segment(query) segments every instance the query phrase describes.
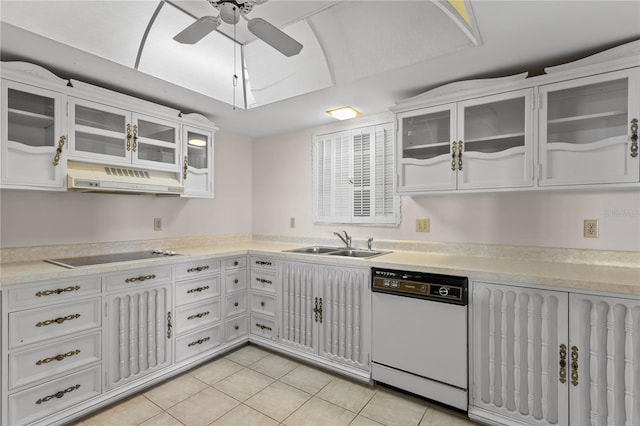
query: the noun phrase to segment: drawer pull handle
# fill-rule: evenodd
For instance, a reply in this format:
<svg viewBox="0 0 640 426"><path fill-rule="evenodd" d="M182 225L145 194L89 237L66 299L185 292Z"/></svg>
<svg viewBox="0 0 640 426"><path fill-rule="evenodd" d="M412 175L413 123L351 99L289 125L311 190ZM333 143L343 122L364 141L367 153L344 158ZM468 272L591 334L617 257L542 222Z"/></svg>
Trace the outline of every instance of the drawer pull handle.
<svg viewBox="0 0 640 426"><path fill-rule="evenodd" d="M269 284L269 285L273 284L273 282L269 280L262 278L256 278L256 282L257 281L263 284Z"/></svg>
<svg viewBox="0 0 640 426"><path fill-rule="evenodd" d="M65 322L66 321L76 319L80 317L80 314L74 314L63 317L59 317L55 319L47 320L36 323L36 327L40 327L47 326L53 324L61 324Z"/></svg>
<svg viewBox="0 0 640 426"><path fill-rule="evenodd" d="M57 147L53 162L51 163L55 166L59 166L60 157L62 153L62 150L64 146L66 140L66 136L62 135L61 135L59 139L58 147Z"/></svg>
<svg viewBox="0 0 640 426"><path fill-rule="evenodd" d="M238 307L239 305L240 304L236 301L234 304L234 307Z"/></svg>
<svg viewBox="0 0 640 426"><path fill-rule="evenodd" d="M201 292L209 289L210 288L207 284L207 286L199 287L192 289L188 290L187 293L188 294L197 292Z"/></svg>
<svg viewBox="0 0 640 426"><path fill-rule="evenodd" d="M238 266L239 264L239 262L238 261L234 261L233 264L234 266Z"/></svg>
<svg viewBox="0 0 640 426"><path fill-rule="evenodd" d="M201 344L211 339L209 338L211 337L206 337L201 339L200 339L196 341L192 342L188 344L188 347L190 347Z"/></svg>
<svg viewBox="0 0 640 426"><path fill-rule="evenodd" d="M128 278L124 281L127 283L134 282L138 281L141 282L148 280L155 279L157 275L153 274L149 274L151 275L147 275L136 277Z"/></svg>
<svg viewBox="0 0 640 426"><path fill-rule="evenodd" d="M240 281L236 278L235 280L234 278L234 284L238 284L239 282Z"/></svg>
<svg viewBox="0 0 640 426"><path fill-rule="evenodd" d="M264 307L265 306L265 302L263 301L261 301L260 304L261 307Z"/></svg>
<svg viewBox="0 0 640 426"><path fill-rule="evenodd" d="M255 264L260 265L267 266L271 266L272 264L272 262L268 261L256 261Z"/></svg>
<svg viewBox="0 0 640 426"><path fill-rule="evenodd" d="M205 271L203 270L208 270L210 266L208 265L204 265L206 266L200 266L192 268L187 269L187 273L198 272Z"/></svg>
<svg viewBox="0 0 640 426"><path fill-rule="evenodd" d="M61 361L65 359L66 358L79 354L81 351L78 349L71 351L51 357L42 359L43 360L38 360L35 364L39 366L45 364L47 364L53 361Z"/></svg>
<svg viewBox="0 0 640 426"><path fill-rule="evenodd" d="M239 325L235 325L234 328L235 330L239 330Z"/></svg>
<svg viewBox="0 0 640 426"><path fill-rule="evenodd" d="M209 311L205 311L200 313L188 316L187 319L188 320L196 319L201 318L210 314L210 312Z"/></svg>
<svg viewBox="0 0 640 426"><path fill-rule="evenodd" d="M41 403L47 402L54 398L60 399L61 398L66 394L78 389L80 386L80 384L76 384L75 386L72 386L64 390L56 392L55 394L49 395L36 401L36 404L43 404Z"/></svg>
<svg viewBox="0 0 640 426"><path fill-rule="evenodd" d="M560 383L566 383L566 368L567 364L566 362L567 348L565 344L561 344L560 346L559 353L560 359L559 363L560 367L559 374L559 379Z"/></svg>
<svg viewBox="0 0 640 426"><path fill-rule="evenodd" d="M259 329L265 330L272 331L272 328L268 326L262 324L256 323L256 327L261 328Z"/></svg>
<svg viewBox="0 0 640 426"><path fill-rule="evenodd" d="M579 377L578 374L578 349L576 346L572 346L571 349L571 381L572 385L577 386Z"/></svg>
<svg viewBox="0 0 640 426"><path fill-rule="evenodd" d="M39 297L51 295L56 294L60 294L64 292L78 291L81 287L76 285L77 286L71 286L64 288L60 288L53 290L38 291L35 295L35 296Z"/></svg>

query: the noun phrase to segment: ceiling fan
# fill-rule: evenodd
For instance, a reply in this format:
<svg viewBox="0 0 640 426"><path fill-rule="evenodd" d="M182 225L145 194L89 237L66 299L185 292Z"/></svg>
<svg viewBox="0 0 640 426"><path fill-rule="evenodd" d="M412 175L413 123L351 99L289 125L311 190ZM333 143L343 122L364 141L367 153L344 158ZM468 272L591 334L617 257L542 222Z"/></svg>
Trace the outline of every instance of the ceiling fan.
<svg viewBox="0 0 640 426"><path fill-rule="evenodd" d="M203 16L172 38L176 41L185 44L194 44L213 31L223 22L232 25L237 24L241 16L247 21L248 30L257 37L288 57L296 55L301 51L303 45L283 32L275 26L261 18L248 19L246 16L252 10L255 5L260 5L268 0L207 0L213 7L219 11L219 17L209 16Z"/></svg>

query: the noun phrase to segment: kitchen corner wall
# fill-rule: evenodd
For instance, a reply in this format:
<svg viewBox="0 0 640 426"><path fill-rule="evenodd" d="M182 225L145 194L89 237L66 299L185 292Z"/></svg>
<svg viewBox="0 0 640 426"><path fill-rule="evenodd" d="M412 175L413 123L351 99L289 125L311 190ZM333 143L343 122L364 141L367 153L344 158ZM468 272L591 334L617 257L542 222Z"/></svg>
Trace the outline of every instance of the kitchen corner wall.
<svg viewBox="0 0 640 426"><path fill-rule="evenodd" d="M221 132L215 134L214 160L215 164L215 199L182 199L175 197L158 197L147 195L60 193L33 191L1 191L0 196L0 248L65 244L126 241L224 234L251 233L252 197L252 169L251 165L252 147L251 139ZM153 220L156 216L163 219L163 231L153 231Z"/></svg>
<svg viewBox="0 0 640 426"><path fill-rule="evenodd" d="M559 192L530 192L440 195L420 198L402 197L402 224L398 227L379 227L332 225L316 225L312 223L311 145L313 134L342 130L347 127L366 125L371 122L394 120L391 112L372 117L364 117L288 134L261 138L254 141L253 158L253 232L259 234L331 238L333 231L345 229L358 241L373 235L374 239L408 240L590 249L640 251L640 196L637 191ZM583 238L583 219L599 219L600 238ZM430 218L431 233L415 233L415 218ZM290 228L290 217L295 218L295 228Z"/></svg>

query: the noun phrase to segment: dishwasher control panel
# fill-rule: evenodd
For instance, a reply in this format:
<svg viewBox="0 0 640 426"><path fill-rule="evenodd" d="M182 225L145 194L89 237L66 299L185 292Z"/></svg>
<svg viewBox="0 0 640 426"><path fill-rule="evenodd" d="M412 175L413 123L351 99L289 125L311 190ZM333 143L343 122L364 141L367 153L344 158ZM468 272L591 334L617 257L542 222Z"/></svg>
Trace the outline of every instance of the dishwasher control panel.
<svg viewBox="0 0 640 426"><path fill-rule="evenodd" d="M437 301L462 305L467 305L467 300L468 278L466 277L436 274L393 270L372 268L372 291L410 297L427 299Z"/></svg>

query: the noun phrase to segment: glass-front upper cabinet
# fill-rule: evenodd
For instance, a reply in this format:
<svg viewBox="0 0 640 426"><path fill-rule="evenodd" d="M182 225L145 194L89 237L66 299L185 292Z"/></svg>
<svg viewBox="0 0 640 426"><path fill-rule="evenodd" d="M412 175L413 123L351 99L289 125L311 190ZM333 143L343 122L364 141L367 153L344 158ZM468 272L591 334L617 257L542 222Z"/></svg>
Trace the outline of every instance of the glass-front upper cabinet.
<svg viewBox="0 0 640 426"><path fill-rule="evenodd" d="M184 144L183 151L184 155L182 167L182 175L184 187L185 187L183 197L206 198L213 198L213 132L189 126L183 125L183 138Z"/></svg>
<svg viewBox="0 0 640 426"><path fill-rule="evenodd" d="M541 186L636 182L640 180L640 159L638 155L637 124L639 117L639 79L640 71L636 68L541 86L542 106L540 113L540 139Z"/></svg>
<svg viewBox="0 0 640 426"><path fill-rule="evenodd" d="M398 158L399 192L420 192L441 190L526 187L533 185L532 170L532 121L533 117L531 105L533 89L529 88L445 105L398 113L398 131L400 138Z"/></svg>
<svg viewBox="0 0 640 426"><path fill-rule="evenodd" d="M141 115L122 109L89 101L72 98L70 102L70 158L85 161L106 162L112 164L135 164L153 169L179 171L180 162L179 124L158 118Z"/></svg>
<svg viewBox="0 0 640 426"><path fill-rule="evenodd" d="M66 166L66 128L62 110L62 94L53 91L2 79L2 151L1 178L2 188L60 190L65 190Z"/></svg>

